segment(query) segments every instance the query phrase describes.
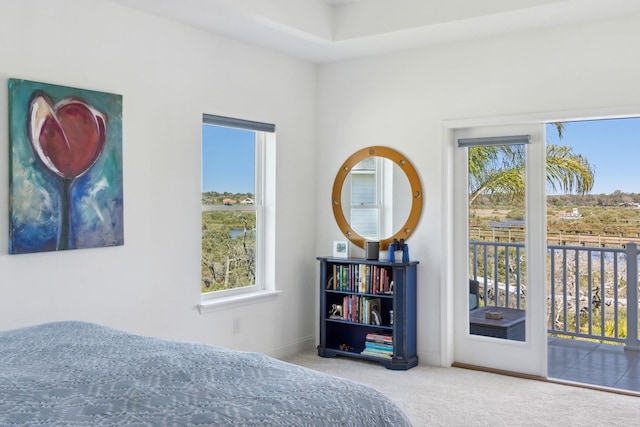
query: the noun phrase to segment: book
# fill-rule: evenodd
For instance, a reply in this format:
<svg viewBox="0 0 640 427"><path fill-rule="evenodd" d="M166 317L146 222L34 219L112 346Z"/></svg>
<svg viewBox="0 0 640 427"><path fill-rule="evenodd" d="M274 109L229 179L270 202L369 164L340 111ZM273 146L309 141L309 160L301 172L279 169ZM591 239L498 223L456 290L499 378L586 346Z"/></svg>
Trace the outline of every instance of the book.
<svg viewBox="0 0 640 427"><path fill-rule="evenodd" d="M378 351L384 351L393 353L393 345L391 344L384 344L372 342L365 342L365 347L366 349L370 349Z"/></svg>
<svg viewBox="0 0 640 427"><path fill-rule="evenodd" d="M380 278L379 289L378 293L381 293L386 294L390 293L389 277L390 273L388 269L384 268L382 268L380 274Z"/></svg>
<svg viewBox="0 0 640 427"><path fill-rule="evenodd" d="M393 354L392 353L384 352L378 352L374 350L365 348L360 354L365 355L367 355L377 357L392 358Z"/></svg>
<svg viewBox="0 0 640 427"><path fill-rule="evenodd" d="M393 339L392 335L386 333L382 333L378 332L379 333L368 333L366 336L366 341L380 343L389 344L393 344Z"/></svg>
<svg viewBox="0 0 640 427"><path fill-rule="evenodd" d="M332 267L332 288L333 290L337 290L337 284L338 280L337 271L337 266L335 263Z"/></svg>

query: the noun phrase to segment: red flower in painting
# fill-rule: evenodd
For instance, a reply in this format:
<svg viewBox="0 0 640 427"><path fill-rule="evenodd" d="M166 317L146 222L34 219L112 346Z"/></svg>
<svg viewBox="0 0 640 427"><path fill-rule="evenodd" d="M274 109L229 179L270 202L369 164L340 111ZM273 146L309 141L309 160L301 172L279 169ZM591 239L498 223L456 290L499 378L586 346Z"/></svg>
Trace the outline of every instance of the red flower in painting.
<svg viewBox="0 0 640 427"><path fill-rule="evenodd" d="M52 106L51 98L42 93L36 93L31 100L29 108L29 137L34 151L44 166L64 180L72 180L82 175L94 165L103 150L105 139L106 114L100 112L80 99L71 97L64 99Z"/></svg>
<svg viewBox="0 0 640 427"><path fill-rule="evenodd" d="M96 162L103 150L106 138L106 114L100 112L82 100L74 97L64 98L54 106L47 95L41 92L35 92L30 101L29 107L28 126L29 138L34 152L45 170L49 170L59 182L60 196L60 226L58 236L58 251L74 247L71 213L72 206L71 189L74 181L88 171Z"/></svg>

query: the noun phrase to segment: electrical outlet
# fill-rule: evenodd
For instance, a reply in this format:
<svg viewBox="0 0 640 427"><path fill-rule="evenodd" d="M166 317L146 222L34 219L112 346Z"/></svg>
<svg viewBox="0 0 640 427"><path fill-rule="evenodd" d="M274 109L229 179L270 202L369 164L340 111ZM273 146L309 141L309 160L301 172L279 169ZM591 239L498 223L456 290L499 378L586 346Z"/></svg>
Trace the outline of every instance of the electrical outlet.
<svg viewBox="0 0 640 427"><path fill-rule="evenodd" d="M239 333L240 331L240 318L237 318L237 317L233 319L233 333Z"/></svg>

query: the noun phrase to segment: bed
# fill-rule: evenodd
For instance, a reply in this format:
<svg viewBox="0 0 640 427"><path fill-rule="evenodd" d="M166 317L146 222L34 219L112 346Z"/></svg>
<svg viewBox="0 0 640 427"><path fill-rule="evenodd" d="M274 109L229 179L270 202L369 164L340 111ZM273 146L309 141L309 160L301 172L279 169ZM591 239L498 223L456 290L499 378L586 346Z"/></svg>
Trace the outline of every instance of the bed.
<svg viewBox="0 0 640 427"><path fill-rule="evenodd" d="M68 321L50 323L0 332L0 425L55 426L204 426L208 425L241 426L410 426L407 417L390 399L370 387L294 365L257 353L241 352L208 345L165 340L138 335L87 322Z"/></svg>

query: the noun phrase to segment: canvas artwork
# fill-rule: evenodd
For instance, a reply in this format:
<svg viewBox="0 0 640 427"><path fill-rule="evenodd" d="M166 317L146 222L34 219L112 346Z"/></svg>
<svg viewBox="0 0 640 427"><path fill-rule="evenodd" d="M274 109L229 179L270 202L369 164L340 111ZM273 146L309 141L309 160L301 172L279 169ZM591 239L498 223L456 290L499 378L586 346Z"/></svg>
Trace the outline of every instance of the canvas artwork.
<svg viewBox="0 0 640 427"><path fill-rule="evenodd" d="M108 93L16 79L9 79L10 198L9 253L16 254L123 245L122 112L122 96Z"/></svg>

